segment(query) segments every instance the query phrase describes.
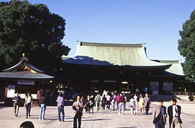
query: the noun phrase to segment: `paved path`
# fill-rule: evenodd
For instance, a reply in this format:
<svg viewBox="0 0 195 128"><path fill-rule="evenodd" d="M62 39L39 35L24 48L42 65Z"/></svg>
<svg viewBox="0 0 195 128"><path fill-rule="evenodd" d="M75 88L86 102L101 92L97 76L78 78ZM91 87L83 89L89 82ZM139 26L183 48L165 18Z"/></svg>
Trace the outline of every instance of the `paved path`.
<svg viewBox="0 0 195 128"><path fill-rule="evenodd" d="M151 121L152 117L151 112L155 103L152 103L150 111L150 115L131 115L129 111L129 108L127 106L127 111L125 111L125 115L120 115L119 116L118 111L104 110L105 111L101 110L98 112L93 113L95 114L84 113L82 120L82 128L154 128L154 127ZM66 105L65 110L66 115L65 118L65 122L59 122L57 119L57 109L58 108L49 106L46 111L46 120L42 121L39 120L39 107L33 107L32 110L31 115L32 115L30 119L25 119L25 108L22 107L20 108L19 117L14 117L13 114L13 108L11 107L1 107L0 110L0 128L19 128L19 125L24 121L29 120L33 122L35 126L35 128L72 128L73 126L73 117L74 113L71 107ZM184 124L183 123L183 128L195 128L195 103L178 103L183 106L182 107L182 117ZM167 101L165 104L167 107L169 104ZM168 128L168 125L165 127Z"/></svg>

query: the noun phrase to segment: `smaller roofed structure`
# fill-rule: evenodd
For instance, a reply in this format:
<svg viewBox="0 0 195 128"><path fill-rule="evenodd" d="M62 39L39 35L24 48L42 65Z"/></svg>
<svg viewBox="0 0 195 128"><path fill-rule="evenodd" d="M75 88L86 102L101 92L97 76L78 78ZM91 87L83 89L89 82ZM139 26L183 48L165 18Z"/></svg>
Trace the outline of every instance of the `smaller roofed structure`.
<svg viewBox="0 0 195 128"><path fill-rule="evenodd" d="M24 56L24 53L23 56L19 62L15 65L9 68L3 70L3 72L0 72L0 78L14 78L18 79L16 78L25 79L51 79L55 77L45 74L44 73L43 71L35 67L29 63L28 58Z"/></svg>

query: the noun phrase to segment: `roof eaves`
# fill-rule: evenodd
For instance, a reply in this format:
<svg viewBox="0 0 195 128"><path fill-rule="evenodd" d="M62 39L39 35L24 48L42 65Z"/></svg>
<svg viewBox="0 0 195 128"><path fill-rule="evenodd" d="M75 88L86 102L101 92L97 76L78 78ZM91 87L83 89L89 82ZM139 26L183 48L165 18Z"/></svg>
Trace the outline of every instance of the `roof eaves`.
<svg viewBox="0 0 195 128"><path fill-rule="evenodd" d="M12 71L16 69L22 65L23 61L18 62L16 65L15 65L9 68L3 70L3 72L8 72Z"/></svg>

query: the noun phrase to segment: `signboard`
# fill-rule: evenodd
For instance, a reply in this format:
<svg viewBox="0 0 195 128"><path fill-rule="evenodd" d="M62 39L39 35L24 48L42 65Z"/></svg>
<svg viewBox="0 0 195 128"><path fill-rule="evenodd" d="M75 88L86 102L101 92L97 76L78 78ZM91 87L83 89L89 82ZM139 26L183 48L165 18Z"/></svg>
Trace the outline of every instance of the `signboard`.
<svg viewBox="0 0 195 128"><path fill-rule="evenodd" d="M8 85L7 93L7 97L14 97L15 91L15 85Z"/></svg>
<svg viewBox="0 0 195 128"><path fill-rule="evenodd" d="M21 93L19 94L21 98L21 99L25 99L25 93ZM33 99L37 99L37 94L31 94L31 95Z"/></svg>
<svg viewBox="0 0 195 128"><path fill-rule="evenodd" d="M33 80L18 80L17 83L19 85L35 85L35 81Z"/></svg>

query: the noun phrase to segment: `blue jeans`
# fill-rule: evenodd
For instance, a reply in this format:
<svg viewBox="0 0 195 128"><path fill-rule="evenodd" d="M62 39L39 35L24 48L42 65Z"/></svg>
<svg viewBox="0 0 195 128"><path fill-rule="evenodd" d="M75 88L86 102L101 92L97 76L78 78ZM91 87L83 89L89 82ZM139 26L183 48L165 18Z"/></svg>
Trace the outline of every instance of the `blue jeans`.
<svg viewBox="0 0 195 128"><path fill-rule="evenodd" d="M41 104L40 109L40 120L45 120L45 114L46 108L46 104Z"/></svg>
<svg viewBox="0 0 195 128"><path fill-rule="evenodd" d="M30 117L31 105L31 103L27 103L29 104L26 104L26 116L27 118Z"/></svg>
<svg viewBox="0 0 195 128"><path fill-rule="evenodd" d="M165 125L162 119L161 119L155 124L155 128L165 128Z"/></svg>
<svg viewBox="0 0 195 128"><path fill-rule="evenodd" d="M119 113L121 113L121 110L124 114L124 104L125 103L121 102L119 104Z"/></svg>
<svg viewBox="0 0 195 128"><path fill-rule="evenodd" d="M59 106L58 109L58 120L61 121L64 121L64 106ZM62 114L62 120L61 119L61 112Z"/></svg>

